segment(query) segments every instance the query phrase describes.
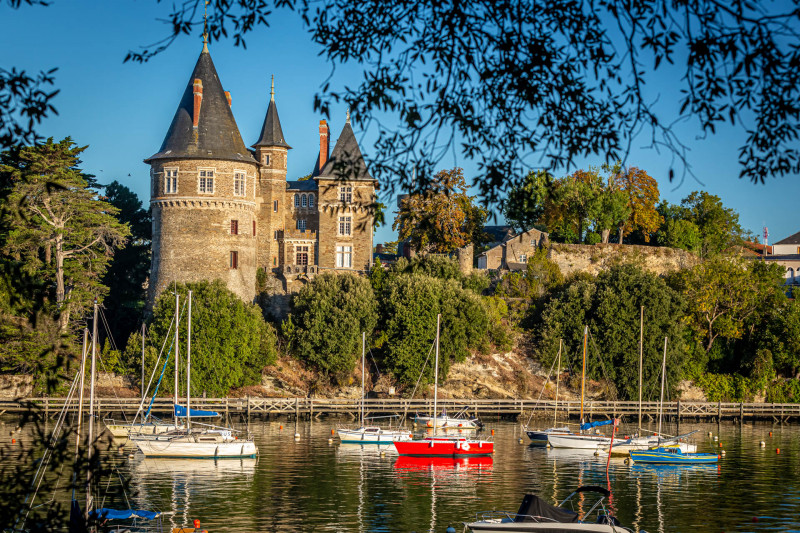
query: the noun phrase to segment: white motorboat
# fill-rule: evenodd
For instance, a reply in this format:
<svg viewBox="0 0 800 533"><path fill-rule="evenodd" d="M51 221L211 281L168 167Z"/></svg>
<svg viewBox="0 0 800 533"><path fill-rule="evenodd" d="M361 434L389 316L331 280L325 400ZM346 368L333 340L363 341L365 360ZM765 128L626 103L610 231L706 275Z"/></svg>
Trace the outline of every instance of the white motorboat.
<svg viewBox="0 0 800 533"><path fill-rule="evenodd" d="M634 437L615 441L611 446L611 455L628 456L630 451L642 451L664 446L675 446L683 453L696 453L697 449L697 445L682 440L684 436L669 438L659 438L658 436ZM600 445L597 450L606 454L609 452L609 445Z"/></svg>
<svg viewBox="0 0 800 533"><path fill-rule="evenodd" d="M581 434L558 434L552 433L547 436L549 445L554 448L590 449L595 450L602 445L609 446L612 438L601 435Z"/></svg>
<svg viewBox="0 0 800 533"><path fill-rule="evenodd" d="M610 495L609 491L601 487L585 486L577 489L557 506L551 505L533 494L526 494L517 512L500 512L494 511L478 514L476 521L465 523L465 529L475 533L572 533L576 532L597 533L632 533L631 529L623 527L605 506L603 500ZM592 493L599 494L598 500L582 515L572 509L574 496L583 493Z"/></svg>
<svg viewBox="0 0 800 533"><path fill-rule="evenodd" d="M341 442L345 444L391 444L396 441L406 441L412 439L412 435L409 431L388 429L375 426L363 426L356 429L346 429L342 428L337 430L337 434Z"/></svg>

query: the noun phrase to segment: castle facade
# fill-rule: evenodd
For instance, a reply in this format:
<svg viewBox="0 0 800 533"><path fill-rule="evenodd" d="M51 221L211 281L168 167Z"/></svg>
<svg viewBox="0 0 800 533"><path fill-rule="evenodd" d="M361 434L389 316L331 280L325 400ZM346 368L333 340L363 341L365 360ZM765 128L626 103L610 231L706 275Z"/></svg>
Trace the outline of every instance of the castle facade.
<svg viewBox="0 0 800 533"><path fill-rule="evenodd" d="M371 177L348 119L334 146L329 151L330 130L325 120L319 122L320 152L315 165L309 165L310 178L287 182L288 145L283 136L273 90L259 138L248 149L243 140L232 113L230 94L224 90L205 44L159 151L145 160L150 166L153 231L151 272L148 298L150 306L169 283L220 279L243 300L252 301L256 294L256 276L259 269L276 274L287 286L323 271L367 271L372 265L373 217L376 203L376 181Z"/></svg>

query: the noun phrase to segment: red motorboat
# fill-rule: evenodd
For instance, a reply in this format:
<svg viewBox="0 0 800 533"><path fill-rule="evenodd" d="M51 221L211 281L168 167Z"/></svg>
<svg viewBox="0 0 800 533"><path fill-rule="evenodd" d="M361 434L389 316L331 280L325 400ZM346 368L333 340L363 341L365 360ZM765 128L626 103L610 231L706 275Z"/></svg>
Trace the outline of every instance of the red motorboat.
<svg viewBox="0 0 800 533"><path fill-rule="evenodd" d="M493 451L493 442L466 438L461 436L431 436L416 440L406 441L395 441L394 444L400 456L427 457L471 457L492 455Z"/></svg>

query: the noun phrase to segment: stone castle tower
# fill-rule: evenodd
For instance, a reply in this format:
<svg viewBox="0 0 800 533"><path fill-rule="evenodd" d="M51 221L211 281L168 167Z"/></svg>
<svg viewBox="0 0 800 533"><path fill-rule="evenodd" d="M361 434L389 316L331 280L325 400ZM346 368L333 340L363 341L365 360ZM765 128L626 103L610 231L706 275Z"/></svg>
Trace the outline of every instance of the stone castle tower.
<svg viewBox="0 0 800 533"><path fill-rule="evenodd" d="M274 84L260 135L250 151L243 141L232 112L230 94L224 90L205 44L159 151L144 161L151 166L151 205L153 220L152 259L148 301L150 305L172 281L185 282L220 279L245 302L254 300L257 269L275 273L290 291L296 283L326 270L366 272L372 265L372 238L376 183L369 173L348 118L331 154L329 150L329 127L324 119L319 125L320 153L309 180L287 181L288 144L284 139L275 99Z"/></svg>

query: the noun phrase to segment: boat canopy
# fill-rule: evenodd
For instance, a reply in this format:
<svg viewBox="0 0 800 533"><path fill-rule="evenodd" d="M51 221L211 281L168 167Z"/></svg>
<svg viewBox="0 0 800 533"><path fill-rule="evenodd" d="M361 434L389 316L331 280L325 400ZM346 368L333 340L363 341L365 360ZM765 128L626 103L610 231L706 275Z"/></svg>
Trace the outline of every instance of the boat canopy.
<svg viewBox="0 0 800 533"><path fill-rule="evenodd" d="M546 502L537 496L532 494L526 494L524 497L516 516L513 522L535 522L539 518L547 518L559 523L573 523L578 521L578 514L571 510L551 505Z"/></svg>
<svg viewBox="0 0 800 533"><path fill-rule="evenodd" d="M200 410L194 409L190 409L190 417L216 417L220 416L218 412L212 411ZM176 417L186 417L186 407L178 404L174 404L174 412Z"/></svg>
<svg viewBox="0 0 800 533"><path fill-rule="evenodd" d="M610 419L612 420L598 421L587 423L583 423L579 426L581 430L585 430L601 426L610 425L614 423L614 419Z"/></svg>
<svg viewBox="0 0 800 533"><path fill-rule="evenodd" d="M141 518L149 520L157 518L161 513L144 510L134 510L130 509L124 510L119 510L107 508L101 508L91 511L90 516L98 520L111 519L115 519L119 520L133 518Z"/></svg>

